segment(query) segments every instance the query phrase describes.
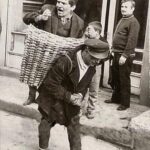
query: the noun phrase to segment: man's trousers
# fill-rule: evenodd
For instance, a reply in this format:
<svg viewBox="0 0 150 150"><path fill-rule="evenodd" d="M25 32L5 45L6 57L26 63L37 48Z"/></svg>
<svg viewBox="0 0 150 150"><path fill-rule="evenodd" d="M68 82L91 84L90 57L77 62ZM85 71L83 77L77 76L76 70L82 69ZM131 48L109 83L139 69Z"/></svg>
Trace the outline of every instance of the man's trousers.
<svg viewBox="0 0 150 150"><path fill-rule="evenodd" d="M100 83L101 71L101 65L97 66L96 67L96 71L93 77L89 87L89 93L86 94L88 94L87 109L88 112L95 111L96 107L96 105L98 98L99 87Z"/></svg>
<svg viewBox="0 0 150 150"><path fill-rule="evenodd" d="M113 92L111 100L112 100L112 102L116 103L120 103L122 105L126 107L130 107L130 100L131 88L130 77L132 66L133 59L132 57L128 57L126 60L125 64L121 65L119 65L119 60L121 56L121 54L119 54L115 53L113 58L112 69L112 75L114 86Z"/></svg>
<svg viewBox="0 0 150 150"><path fill-rule="evenodd" d="M80 129L79 120L79 116L75 116L74 119L73 117L70 123L67 127L68 137L70 145L70 150L81 150L81 144ZM55 122L51 122L47 121L44 117L41 120L40 124L39 125L39 147L44 149L48 148L50 135L50 131L52 127L56 124Z"/></svg>

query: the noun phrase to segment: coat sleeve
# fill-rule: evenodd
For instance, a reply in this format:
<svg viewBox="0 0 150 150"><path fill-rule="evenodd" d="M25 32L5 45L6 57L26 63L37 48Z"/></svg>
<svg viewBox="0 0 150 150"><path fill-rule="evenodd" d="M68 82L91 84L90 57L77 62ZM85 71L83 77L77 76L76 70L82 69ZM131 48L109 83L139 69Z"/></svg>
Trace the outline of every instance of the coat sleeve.
<svg viewBox="0 0 150 150"><path fill-rule="evenodd" d="M28 25L30 24L34 24L35 25L36 24L35 19L39 14L42 14L41 10L40 10L36 12L32 12L25 14L25 16L23 18L23 22Z"/></svg>
<svg viewBox="0 0 150 150"><path fill-rule="evenodd" d="M71 92L67 91L61 84L62 82L66 77L70 71L71 65L70 61L64 56L63 57L58 59L58 60L55 64L50 70L47 75L47 76L44 81L43 83L44 89L45 87L47 92L48 91L53 98L54 96L54 99L63 100L69 102L70 102Z"/></svg>
<svg viewBox="0 0 150 150"><path fill-rule="evenodd" d="M39 15L43 13L46 9L49 9L50 11L54 11L52 10L56 7L53 5L45 4L47 5L43 5L40 10L39 10L35 12L30 12L26 14L25 15L23 18L24 23L28 25L31 24L36 25L39 23L35 22L35 18ZM41 22L42 21L38 22L41 23Z"/></svg>
<svg viewBox="0 0 150 150"><path fill-rule="evenodd" d="M137 43L139 31L140 30L140 26L138 22L136 21L132 21L129 28L129 31L127 43L124 51L123 56L128 57L129 57L133 49L134 51L135 48Z"/></svg>

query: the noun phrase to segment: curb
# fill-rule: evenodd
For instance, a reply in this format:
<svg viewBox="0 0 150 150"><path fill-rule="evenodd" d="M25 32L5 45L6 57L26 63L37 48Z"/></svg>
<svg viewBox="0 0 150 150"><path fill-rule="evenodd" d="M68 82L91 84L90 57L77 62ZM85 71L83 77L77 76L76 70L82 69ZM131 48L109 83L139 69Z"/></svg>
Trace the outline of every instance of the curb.
<svg viewBox="0 0 150 150"><path fill-rule="evenodd" d="M122 130L117 130L113 128L109 127L93 127L89 125L85 125L87 124L83 121L81 121L81 133L84 135L89 135L96 138L97 139L101 139L112 143L115 144L126 147L131 147L131 135L129 131L124 129ZM23 105L10 102L7 102L0 99L0 109L14 113L20 115L37 120L39 123L41 116L37 109L37 105L36 104L32 104L28 106L23 106Z"/></svg>
<svg viewBox="0 0 150 150"><path fill-rule="evenodd" d="M124 130L117 130L113 128L107 127L92 127L81 124L81 132L82 134L94 136L95 138L99 139L115 144L119 145L124 147L131 148L132 144L132 139L131 134L128 130L122 129Z"/></svg>
<svg viewBox="0 0 150 150"><path fill-rule="evenodd" d="M13 103L11 102L7 102L0 99L0 109L4 110L5 111L11 112L16 114L25 116L26 117L34 119L38 121L40 121L41 116L39 112L37 111L39 110L37 110L31 106L25 106L18 104Z"/></svg>

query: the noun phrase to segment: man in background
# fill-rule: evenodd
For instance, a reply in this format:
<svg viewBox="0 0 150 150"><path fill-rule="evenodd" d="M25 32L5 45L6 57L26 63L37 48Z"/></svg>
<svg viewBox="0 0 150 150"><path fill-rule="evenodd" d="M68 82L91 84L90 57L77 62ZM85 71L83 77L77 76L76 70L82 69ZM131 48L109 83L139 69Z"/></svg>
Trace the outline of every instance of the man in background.
<svg viewBox="0 0 150 150"><path fill-rule="evenodd" d="M116 109L120 111L125 110L130 107L130 98L131 88L130 77L134 56L135 58L135 48L137 43L140 26L139 23L133 14L135 8L135 4L134 0L122 0L121 3L121 9L122 17L118 24L114 33L114 35L112 45L112 54L113 58L112 63L112 75L113 89L113 93L111 99L104 102L109 103L117 103L121 105Z"/></svg>
<svg viewBox="0 0 150 150"><path fill-rule="evenodd" d="M73 12L75 10L76 6L78 0L57 0L56 5L56 6L48 4L44 5L43 6L40 11L36 12L32 12L25 15L23 19L23 20L27 25L31 23L35 25L37 27L44 30L45 31L61 36L66 37L70 37L79 38L81 37L83 32L84 24L83 20ZM29 95L27 101L24 102L24 105L28 105L34 102L35 102L36 92L37 90L35 86L29 86Z"/></svg>

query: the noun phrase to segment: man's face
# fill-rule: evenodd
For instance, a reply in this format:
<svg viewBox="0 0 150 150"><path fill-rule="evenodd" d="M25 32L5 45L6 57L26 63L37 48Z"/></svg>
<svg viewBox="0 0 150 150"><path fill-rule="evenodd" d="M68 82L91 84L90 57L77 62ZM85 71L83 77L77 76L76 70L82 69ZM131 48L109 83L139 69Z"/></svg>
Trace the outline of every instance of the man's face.
<svg viewBox="0 0 150 150"><path fill-rule="evenodd" d="M92 25L88 25L86 28L85 32L85 36L90 39L99 39L99 35L100 36L98 31L96 31Z"/></svg>
<svg viewBox="0 0 150 150"><path fill-rule="evenodd" d="M94 66L99 65L100 61L100 59L94 57L89 54L89 48L88 48L84 51L86 52L86 56L85 63L89 66Z"/></svg>
<svg viewBox="0 0 150 150"><path fill-rule="evenodd" d="M121 8L121 12L123 16L129 16L133 14L134 8L133 6L132 8L132 3L129 1L122 3Z"/></svg>
<svg viewBox="0 0 150 150"><path fill-rule="evenodd" d="M57 0L56 6L57 8L57 12L58 16L62 17L66 17L70 15L70 14L75 8L75 6L71 6L69 3L69 0Z"/></svg>

